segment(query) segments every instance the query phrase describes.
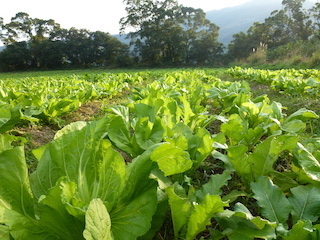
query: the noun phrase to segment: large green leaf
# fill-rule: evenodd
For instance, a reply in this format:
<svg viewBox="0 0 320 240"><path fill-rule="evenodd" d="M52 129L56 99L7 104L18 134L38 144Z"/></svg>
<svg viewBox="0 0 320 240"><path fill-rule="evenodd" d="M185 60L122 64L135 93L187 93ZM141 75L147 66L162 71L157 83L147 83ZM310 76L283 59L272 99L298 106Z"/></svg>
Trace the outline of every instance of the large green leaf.
<svg viewBox="0 0 320 240"><path fill-rule="evenodd" d="M288 117L286 118L285 123L287 123L294 120L298 119L303 120L315 118L315 119L319 119L319 116L313 111L309 110L305 108L301 108L292 114Z"/></svg>
<svg viewBox="0 0 320 240"><path fill-rule="evenodd" d="M24 143L26 143L26 139L21 137L18 137L11 135L0 134L0 153L2 153L4 151L12 149L19 144L20 146L24 146Z"/></svg>
<svg viewBox="0 0 320 240"><path fill-rule="evenodd" d="M190 200L188 198L185 194L184 190L180 185L176 184L172 186L167 188L166 191L168 195L172 218L174 230L174 235L176 240L178 238L179 232L183 226L187 224L189 216L190 216L191 206Z"/></svg>
<svg viewBox="0 0 320 240"><path fill-rule="evenodd" d="M0 239L5 240L10 240L12 239L10 235L9 227L4 225L1 225L0 223Z"/></svg>
<svg viewBox="0 0 320 240"><path fill-rule="evenodd" d="M100 199L93 199L90 203L86 213L86 227L83 233L83 237L84 236L86 240L113 240L113 238L111 232L111 222L109 214L106 208L103 203Z"/></svg>
<svg viewBox="0 0 320 240"><path fill-rule="evenodd" d="M23 240L28 239L41 240L45 239L52 240L60 240L57 237L47 232L42 228L38 222L28 216L22 215L14 211L7 208L2 208L4 207L0 206L0 223L4 222L9 228L9 232L12 237L12 239L17 240Z"/></svg>
<svg viewBox="0 0 320 240"><path fill-rule="evenodd" d="M0 133L3 133L7 131L12 129L19 121L21 117L20 106L18 105L14 107L12 107L9 105L2 105L0 102Z"/></svg>
<svg viewBox="0 0 320 240"><path fill-rule="evenodd" d="M271 221L281 224L285 225L291 211L292 207L289 201L285 196L281 190L275 185L272 182L268 177L260 176L257 182L251 183L251 188L254 193L254 197L257 201L258 205L260 206L262 215Z"/></svg>
<svg viewBox="0 0 320 240"><path fill-rule="evenodd" d="M292 150L296 145L299 137L293 136L278 136L274 137L270 137L257 146L253 153L254 154L249 155L248 160L252 165L252 170L256 180L260 176L266 175L274 171L273 167L278 158L278 156L282 151L287 150Z"/></svg>
<svg viewBox="0 0 320 240"><path fill-rule="evenodd" d="M222 174L214 174L210 176L210 178L209 182L205 184L195 193L196 201L196 202L200 203L204 200L206 195L208 194L213 195L221 195L221 188L225 185L227 185L228 180L232 179L231 178L230 173L229 171L226 171Z"/></svg>
<svg viewBox="0 0 320 240"><path fill-rule="evenodd" d="M120 105L116 105L118 106L115 106L111 108L114 113L119 116L123 118L125 124L129 124L129 108L125 106Z"/></svg>
<svg viewBox="0 0 320 240"><path fill-rule="evenodd" d="M301 143L298 143L296 148L294 149L293 154L295 158L295 164L300 168L301 168L304 173L311 179L316 181L320 181L320 164L313 154L308 151Z"/></svg>
<svg viewBox="0 0 320 240"><path fill-rule="evenodd" d="M134 144L133 140L132 142L132 137L130 133L130 126L129 124L125 122L123 118L119 116L112 118L108 130L108 135L111 141L121 150L132 155L133 156L137 156L140 151L140 147Z"/></svg>
<svg viewBox="0 0 320 240"><path fill-rule="evenodd" d="M170 143L163 143L157 148L155 150L151 155L151 157L152 161L157 162L158 165L160 169L164 172L165 176L173 175L175 174L182 173L188 170L192 167L192 162L188 153L188 152L182 150L182 149L175 146Z"/></svg>
<svg viewBox="0 0 320 240"><path fill-rule="evenodd" d="M207 225L210 225L210 221L214 216L216 214L224 211L224 207L228 207L230 205L229 204L222 201L219 195L211 195L207 194L202 202L202 203L194 205L191 211L190 217L188 222L188 226L186 238L187 240L191 240L195 239L196 236L205 229Z"/></svg>
<svg viewBox="0 0 320 240"><path fill-rule="evenodd" d="M194 135L189 135L187 136L188 140L188 151L190 155L190 157L195 163L193 167L193 169L197 169L206 158L213 150L213 145L214 141L211 136L211 135L207 130L203 128L199 128Z"/></svg>
<svg viewBox="0 0 320 240"><path fill-rule="evenodd" d="M319 232L315 229L313 229L312 223L308 220L299 220L292 228L287 234L288 235L281 237L285 240L297 240L297 239L301 240L318 239L316 238L312 238L311 235L314 231L318 236Z"/></svg>
<svg viewBox="0 0 320 240"><path fill-rule="evenodd" d="M30 188L30 184L29 182L27 168L25 160L24 151L24 147L15 147L15 148L7 150L0 152L0 174L1 178L0 185L0 206L7 208L18 213L27 217L34 218L34 211L33 207L34 201Z"/></svg>
<svg viewBox="0 0 320 240"><path fill-rule="evenodd" d="M226 135L230 140L230 145L233 146L238 144L243 138L243 136L247 130L247 126L246 126L241 118L238 114L232 114L229 118L227 123L225 123L221 124L221 132L225 133Z"/></svg>
<svg viewBox="0 0 320 240"><path fill-rule="evenodd" d="M157 193L156 182L149 177L152 170L155 166L154 162L150 160L150 154L160 145L154 145L136 158L127 166L127 172L125 182L124 189L118 200L116 206L110 212L112 226L112 230L115 239L134 239L147 233L151 226L153 216L157 209Z"/></svg>
<svg viewBox="0 0 320 240"><path fill-rule="evenodd" d="M146 150L147 149L153 145L162 141L165 131L165 127L162 122L160 118L157 118L152 122L151 123L147 117L144 118L140 118L137 122L135 126L135 131L134 136L137 142L141 148Z"/></svg>
<svg viewBox="0 0 320 240"><path fill-rule="evenodd" d="M85 124L82 122L77 122L70 125L56 134L54 141L34 152L39 161L38 167L35 172L30 176L31 186L36 197L38 198L42 195L46 195L48 190L54 186L60 177L66 176L69 181L74 181L77 185L82 187L78 189L79 196L89 204L94 190L92 185L98 177L100 169L99 168L102 161L101 146L101 140L106 130L107 119L103 118L102 120Z"/></svg>
<svg viewBox="0 0 320 240"><path fill-rule="evenodd" d="M248 150L247 146L243 145L236 145L238 146L234 146L227 148L228 158L223 159L226 165L230 165L227 162L230 161L234 170L236 171L237 175L241 177L245 184L248 184L254 180L254 177L252 173L251 165L248 161L248 156L247 154Z"/></svg>
<svg viewBox="0 0 320 240"><path fill-rule="evenodd" d="M115 207L110 213L111 223L112 223L111 228L115 240L134 240L138 238L136 237L142 236L147 233L151 226L152 218L156 211L157 207L157 193L156 185L152 185L149 189L145 189L140 195L136 195L126 204L120 204Z"/></svg>
<svg viewBox="0 0 320 240"><path fill-rule="evenodd" d="M305 129L306 125L304 122L298 119L294 119L282 125L281 128L282 130L290 133L294 133L298 132L303 129Z"/></svg>
<svg viewBox="0 0 320 240"><path fill-rule="evenodd" d="M313 222L317 221L319 217L320 209L320 191L319 187L309 185L307 186L299 186L291 189L292 194L293 195L289 197L289 201L290 201L293 207L292 214L294 224L295 223L299 220L307 220L307 219Z"/></svg>
<svg viewBox="0 0 320 240"><path fill-rule="evenodd" d="M36 218L34 209L36 202L33 198L30 188L23 147L17 147L0 152L0 174L1 178L0 185L0 227L2 223L8 226L10 230L10 234L15 240L33 239L37 240L50 239L57 239L42 228Z"/></svg>
<svg viewBox="0 0 320 240"><path fill-rule="evenodd" d="M150 188L150 185L154 185L154 180L151 180L150 177L151 171L156 168L156 164L150 159L150 156L153 152L160 144L156 144L147 150L136 158L132 160L132 162L127 165L127 169L126 174L124 189L119 200L120 204L126 205L132 199L139 195Z"/></svg>
<svg viewBox="0 0 320 240"><path fill-rule="evenodd" d="M231 240L252 240L257 238L262 239L275 239L276 237L275 230L276 224L268 221L259 217L254 217L246 207L240 203L236 203L234 212L228 210L218 215L217 221L218 221L220 227L224 230L223 233Z"/></svg>
<svg viewBox="0 0 320 240"><path fill-rule="evenodd" d="M69 240L83 239L82 234L84 227L84 221L85 209L83 209L83 218L79 219L71 215L68 211L65 205L62 200L63 190L63 185L69 182L63 176L52 189L50 189L47 195L43 195L39 200L38 208L39 214L39 223L41 227L58 238L59 239L71 239Z"/></svg>

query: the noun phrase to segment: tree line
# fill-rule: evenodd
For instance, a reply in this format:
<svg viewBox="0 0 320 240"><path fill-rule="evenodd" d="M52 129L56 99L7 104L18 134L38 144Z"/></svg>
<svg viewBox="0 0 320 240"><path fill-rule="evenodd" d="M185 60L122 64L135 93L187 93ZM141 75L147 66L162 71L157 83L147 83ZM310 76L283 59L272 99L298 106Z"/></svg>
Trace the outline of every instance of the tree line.
<svg viewBox="0 0 320 240"><path fill-rule="evenodd" d="M12 18L10 23L4 24L1 20L1 39L5 44L6 48L0 53L0 65L3 70L47 69L58 69L67 66L79 67L94 66L102 66L116 64L120 65L125 64L127 58L129 54L129 46L120 42L117 38L110 35L110 34L99 31L93 32L83 29L72 28L68 30L60 27L60 25L53 20L44 20L36 18L31 18L27 13L19 12Z"/></svg>
<svg viewBox="0 0 320 240"><path fill-rule="evenodd" d="M311 9L306 10L302 7L305 0L282 0L283 8L275 11L262 23L256 22L246 33L242 32L236 34L226 50L218 40L219 27L207 19L204 10L183 6L175 0L123 0L126 5L127 16L120 20L121 30L123 34L129 29L128 37L131 41L130 46L121 42L116 38L107 33L99 31L93 32L83 29L64 29L52 19L46 20L30 17L27 13L19 12L12 18L10 22L5 24L0 16L0 40L5 44L6 48L0 52L0 70L51 69L59 69L65 67L118 66L122 67L135 65L146 66L176 66L217 65L225 64L230 61L248 58L255 52L268 50L269 58L277 58L290 44L320 41L320 3L316 3Z"/></svg>
<svg viewBox="0 0 320 240"><path fill-rule="evenodd" d="M315 53L319 51L320 45L320 2L315 3L311 9L304 9L303 5L306 0L282 0L283 9L273 11L268 18L267 17L263 23L255 22L246 33L242 32L235 34L231 42L228 47L228 55L233 59L239 60L248 58L255 53L266 58L265 60L273 61L285 57L294 57L294 54L302 54L306 57L310 57Z"/></svg>

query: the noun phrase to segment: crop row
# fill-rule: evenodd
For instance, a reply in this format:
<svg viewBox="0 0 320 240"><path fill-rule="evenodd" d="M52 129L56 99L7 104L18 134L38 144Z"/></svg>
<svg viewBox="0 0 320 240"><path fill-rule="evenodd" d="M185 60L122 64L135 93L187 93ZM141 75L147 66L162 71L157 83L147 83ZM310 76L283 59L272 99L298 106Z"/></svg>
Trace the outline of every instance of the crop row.
<svg viewBox="0 0 320 240"><path fill-rule="evenodd" d="M119 94L124 91L129 90L131 85L138 84L142 81L142 74L146 75L149 73L137 73L132 75L123 73L121 74L101 74L80 76L78 75L72 75L68 77L59 78L51 77L43 77L14 79L8 79L0 80L0 132L4 132L14 127L21 119L35 122L41 120L51 123L57 121L60 117L78 109L82 104L91 100L105 98L111 98Z"/></svg>
<svg viewBox="0 0 320 240"><path fill-rule="evenodd" d="M39 161L36 170L29 176L23 149L24 140L7 134L0 135L0 224L1 239L140 239L152 239L156 232L166 239L194 239L202 237L209 239L220 239L226 237L230 239L316 239L319 235L320 183L320 139L316 137L305 139L301 137L309 119L320 119L315 112L305 109L301 109L286 117L280 103L271 101L266 95L253 99L248 82L223 81L202 71L181 71L163 75L143 87L135 86L132 92L132 100L129 104L110 107L105 116L99 121L73 123L58 131L53 141L32 152Z"/></svg>
<svg viewBox="0 0 320 240"><path fill-rule="evenodd" d="M228 72L231 76L236 78L245 80L246 79L257 82L270 85L271 89L287 94L294 96L302 94L311 94L315 96L320 97L320 81L319 77L320 75L320 71L316 69L304 69L297 70L293 69L271 70L260 70L249 68L234 67L228 70Z"/></svg>

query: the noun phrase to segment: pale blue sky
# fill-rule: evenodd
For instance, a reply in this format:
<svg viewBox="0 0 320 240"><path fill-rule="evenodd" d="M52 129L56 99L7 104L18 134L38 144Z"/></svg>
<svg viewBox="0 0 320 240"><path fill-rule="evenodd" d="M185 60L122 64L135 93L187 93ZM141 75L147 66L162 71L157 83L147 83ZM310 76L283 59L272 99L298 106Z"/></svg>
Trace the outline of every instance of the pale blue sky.
<svg viewBox="0 0 320 240"><path fill-rule="evenodd" d="M119 20L126 15L125 6L122 0L56 0L52 1L34 0L15 0L13 1L8 1L0 7L0 17L4 18L5 23L9 22L14 15L19 12L27 12L32 18L49 19L53 19L63 27L68 29L72 27L83 28L93 31L99 30L113 34L119 34ZM250 2L252 0L178 0L179 3L191 7L204 9L205 11L238 5L246 2Z"/></svg>
<svg viewBox="0 0 320 240"><path fill-rule="evenodd" d="M121 0L57 0L53 1L33 0L16 0L12 1L5 1L7 2L0 7L0 17L3 17L6 24L17 12L27 12L32 18L49 19L53 19L58 23L60 23L62 27L67 29L72 27L83 28L93 31L99 30L113 34L119 34L119 22L120 18L126 15L125 6ZM186 6L197 8L201 8L206 11L226 7L238 5L242 3L250 1L251 0L223 0L225 1L217 0L178 0L178 2Z"/></svg>

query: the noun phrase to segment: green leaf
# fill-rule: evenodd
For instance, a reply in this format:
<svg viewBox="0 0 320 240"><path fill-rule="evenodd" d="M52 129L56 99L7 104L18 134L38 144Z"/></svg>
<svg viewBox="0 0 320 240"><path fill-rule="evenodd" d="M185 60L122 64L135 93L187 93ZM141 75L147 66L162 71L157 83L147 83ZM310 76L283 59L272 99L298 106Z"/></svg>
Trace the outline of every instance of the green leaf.
<svg viewBox="0 0 320 240"><path fill-rule="evenodd" d="M21 137L17 137L12 135L8 135L2 134L0 136L0 153L2 153L4 151L12 149L19 143L20 146L24 146L25 142L26 144L26 139Z"/></svg>
<svg viewBox="0 0 320 240"><path fill-rule="evenodd" d="M319 119L319 116L314 112L305 108L301 108L294 113L289 116L285 121L285 123L287 123L295 119L299 119L305 121L303 120L309 119L316 118L314 119Z"/></svg>
<svg viewBox="0 0 320 240"><path fill-rule="evenodd" d="M93 199L90 203L86 213L86 226L83 235L86 240L113 240L112 234L111 231L111 222L109 214L101 199Z"/></svg>
<svg viewBox="0 0 320 240"><path fill-rule="evenodd" d="M208 194L213 195L221 195L221 188L228 183L226 182L231 179L231 177L230 172L226 171L222 174L215 174L210 176L210 178L209 182L203 185L200 190L196 191L195 195L196 199L196 202L200 203L204 200L206 195Z"/></svg>
<svg viewBox="0 0 320 240"><path fill-rule="evenodd" d="M24 147L15 147L15 148L7 150L0 152L0 174L1 178L0 185L0 205L27 217L33 218L34 214L33 205L35 201L34 200L31 192L26 163L24 153Z"/></svg>
<svg viewBox="0 0 320 240"><path fill-rule="evenodd" d="M135 195L127 204L120 204L115 207L110 213L111 223L112 223L111 227L114 239L133 240L137 239L137 237L142 236L147 233L151 226L152 218L156 211L157 207L157 201L156 186L155 185L147 189L139 195Z"/></svg>
<svg viewBox="0 0 320 240"><path fill-rule="evenodd" d="M56 239L42 228L39 223L35 218L34 206L36 202L33 198L30 188L27 169L24 154L24 149L22 146L0 152L0 174L1 178L0 185L0 227L3 223L8 226L10 230L10 234L13 238L18 240L31 239L39 240L48 239Z"/></svg>
<svg viewBox="0 0 320 240"><path fill-rule="evenodd" d="M274 183L275 184L284 192L289 192L289 191L291 188L299 186L299 184L293 179L296 179L297 175L295 173L291 172L279 172L275 171L270 174L270 177Z"/></svg>
<svg viewBox="0 0 320 240"><path fill-rule="evenodd" d="M206 158L213 150L213 145L214 141L211 137L211 134L206 130L207 129L202 128L198 129L195 135L187 136L188 138L188 151L190 155L190 157L195 163L193 167L193 169L197 169Z"/></svg>
<svg viewBox="0 0 320 240"><path fill-rule="evenodd" d="M143 118L139 119L135 126L135 131L134 136L136 140L136 141L142 149L146 150L147 149L153 145L162 141L165 131L165 127L162 122L160 118L156 118L154 122L150 122L147 118Z"/></svg>
<svg viewBox="0 0 320 240"><path fill-rule="evenodd" d="M294 223L298 221L299 220L305 220L307 219L313 222L317 221L319 217L320 207L320 191L319 187L309 185L307 186L299 186L291 189L292 194L293 195L289 197L289 201L290 201L293 207L292 213L293 221Z"/></svg>
<svg viewBox="0 0 320 240"><path fill-rule="evenodd" d="M243 121L238 114L232 114L229 118L228 122L226 123L221 124L221 132L225 133L225 134L230 140L230 145L233 146L238 144L243 138L243 134L245 133L246 129L244 125Z"/></svg>
<svg viewBox="0 0 320 240"><path fill-rule="evenodd" d="M0 129L2 129L2 128L11 118L11 112L9 108L9 105L2 105L0 109L1 109L0 114Z"/></svg>
<svg viewBox="0 0 320 240"><path fill-rule="evenodd" d="M306 125L304 122L298 119L294 119L282 125L281 128L282 130L290 133L296 133L300 131L301 130L305 129Z"/></svg>
<svg viewBox="0 0 320 240"><path fill-rule="evenodd" d="M270 137L257 146L253 153L254 154L249 155L248 160L252 165L252 170L256 180L260 176L266 175L274 171L273 167L278 158L278 156L281 152L285 150L289 150L293 149L296 145L298 140L298 136L277 136L275 137Z"/></svg>
<svg viewBox="0 0 320 240"><path fill-rule="evenodd" d="M174 133L174 135L172 137L168 138L168 137L164 139L165 141L170 143L175 146L181 148L183 150L188 150L188 142L187 138L182 134L184 133Z"/></svg>
<svg viewBox="0 0 320 240"><path fill-rule="evenodd" d="M224 159L230 161L232 165L234 170L236 171L237 175L241 177L245 184L248 184L254 180L254 177L252 173L251 165L248 161L248 156L247 154L248 150L247 146L243 145L239 145L237 146L233 146L228 148L227 151L228 155L228 159Z"/></svg>
<svg viewBox="0 0 320 240"><path fill-rule="evenodd" d="M108 130L108 135L111 141L121 150L134 156L137 156L140 147L133 144L132 138L130 134L129 124L128 124L124 121L122 117L118 116L111 120Z"/></svg>
<svg viewBox="0 0 320 240"><path fill-rule="evenodd" d="M260 176L257 182L251 183L251 188L254 193L254 197L257 201L258 204L261 208L261 212L264 217L271 221L276 222L279 224L281 223L285 225L289 215L292 209L292 207L289 201L285 196L281 190L275 185L272 182L268 177Z"/></svg>
<svg viewBox="0 0 320 240"><path fill-rule="evenodd" d="M153 216L151 224L151 227L147 233L141 237L139 237L139 240L148 240L153 239L157 232L161 231L165 218L166 219L169 208L168 202L167 199L163 201L159 202L159 198L158 200L157 209L154 215Z"/></svg>
<svg viewBox="0 0 320 240"><path fill-rule="evenodd" d="M235 201L239 197L248 197L248 194L244 191L233 190L232 192L222 197L222 200L226 202L231 203Z"/></svg>
<svg viewBox="0 0 320 240"><path fill-rule="evenodd" d="M69 214L67 207L62 201L62 196L63 192L62 189L63 184L69 184L65 177L61 177L54 187L49 190L47 195L43 195L39 200L39 206L38 204L39 214L39 223L43 229L60 239L81 239L84 227L84 220L85 210L83 210L83 218L79 219Z"/></svg>
<svg viewBox="0 0 320 240"><path fill-rule="evenodd" d="M160 169L164 172L165 176L173 175L175 174L182 173L188 170L192 167L192 162L188 153L188 152L182 150L182 149L175 146L170 143L164 143L155 149L155 150L151 155L151 160L157 163Z"/></svg>
<svg viewBox="0 0 320 240"><path fill-rule="evenodd" d="M125 106L119 105L117 106L115 106L110 109L117 115L123 118L125 124L129 124L129 108Z"/></svg>
<svg viewBox="0 0 320 240"><path fill-rule="evenodd" d="M217 220L220 227L224 230L223 233L231 240L250 240L258 238L261 239L275 239L276 237L275 230L276 224L270 222L266 220L259 217L253 217L249 210L245 206L240 203L236 203L234 212L228 210L218 215Z"/></svg>
<svg viewBox="0 0 320 240"><path fill-rule="evenodd" d="M126 165L122 157L119 153L115 151L109 141L105 140L101 142L101 160L99 163L98 173L94 183L89 183L92 187L92 198L99 198L104 201L108 211L112 209L118 200L124 189L126 174Z"/></svg>
<svg viewBox="0 0 320 240"><path fill-rule="evenodd" d="M285 240L297 240L295 239L303 240L316 239L311 237L311 233L314 231L312 225L312 223L308 220L299 220L292 228L288 233L288 234L289 235L281 237Z"/></svg>
<svg viewBox="0 0 320 240"><path fill-rule="evenodd" d="M10 235L9 228L8 226L2 225L0 223L0 239L3 240L10 240L12 239Z"/></svg>
<svg viewBox="0 0 320 240"><path fill-rule="evenodd" d="M91 197L96 189L91 187L99 177L100 165L103 160L102 153L103 149L102 138L106 130L107 119L104 118L99 121L85 124L82 122L76 122L56 134L54 141L36 151L36 155L39 159L39 163L37 169L30 177L31 185L34 195L38 198L42 195L46 195L49 189L52 188L61 177L66 176L69 181L75 182L78 187L81 186L78 190L79 197L89 204L90 200L98 196Z"/></svg>
<svg viewBox="0 0 320 240"><path fill-rule="evenodd" d="M3 133L9 130L10 130L17 124L21 117L20 106L18 105L12 108L11 107L10 105L0 105L0 133Z"/></svg>
<svg viewBox="0 0 320 240"><path fill-rule="evenodd" d="M4 222L7 226L9 226L11 238L9 239L21 240L28 239L41 240L45 239L52 240L58 240L60 239L54 236L49 233L45 232L43 228L33 219L27 216L22 215L14 211L4 208L3 209L0 205L0 222Z"/></svg>
<svg viewBox="0 0 320 240"><path fill-rule="evenodd" d="M151 105L149 105L142 103L137 103L134 105L136 117L139 118L143 118L148 117L149 121L154 122L155 122L156 118L156 117L159 113L158 114L160 108L162 108L164 104L164 100L160 99L155 99L153 103L148 103Z"/></svg>
<svg viewBox="0 0 320 240"><path fill-rule="evenodd" d="M202 203L194 205L191 211L190 217L188 222L188 226L186 238L187 240L191 240L195 239L196 236L205 229L207 225L210 225L210 221L214 216L216 214L224 211L224 207L228 207L230 205L229 204L222 201L220 197L221 196L207 194L204 199Z"/></svg>
<svg viewBox="0 0 320 240"><path fill-rule="evenodd" d="M150 177L151 173L154 168L157 168L155 162L151 161L150 156L152 153L160 144L158 144L151 147L142 154L136 158L132 160L132 162L127 165L127 172L125 180L124 190L121 195L119 201L121 204L125 205L137 196L144 192L145 190L150 188L150 184L154 184L154 180L151 180Z"/></svg>
<svg viewBox="0 0 320 240"><path fill-rule="evenodd" d="M190 214L191 208L191 204L185 193L184 189L178 184L177 183L172 186L167 188L166 192L168 195L172 218L174 230L174 235L176 240L177 239L179 235L179 231L181 230L183 226L187 224Z"/></svg>
<svg viewBox="0 0 320 240"><path fill-rule="evenodd" d="M295 164L301 168L309 178L316 181L320 181L320 164L318 160L300 143L298 143L296 148L294 149L293 154L295 158Z"/></svg>

